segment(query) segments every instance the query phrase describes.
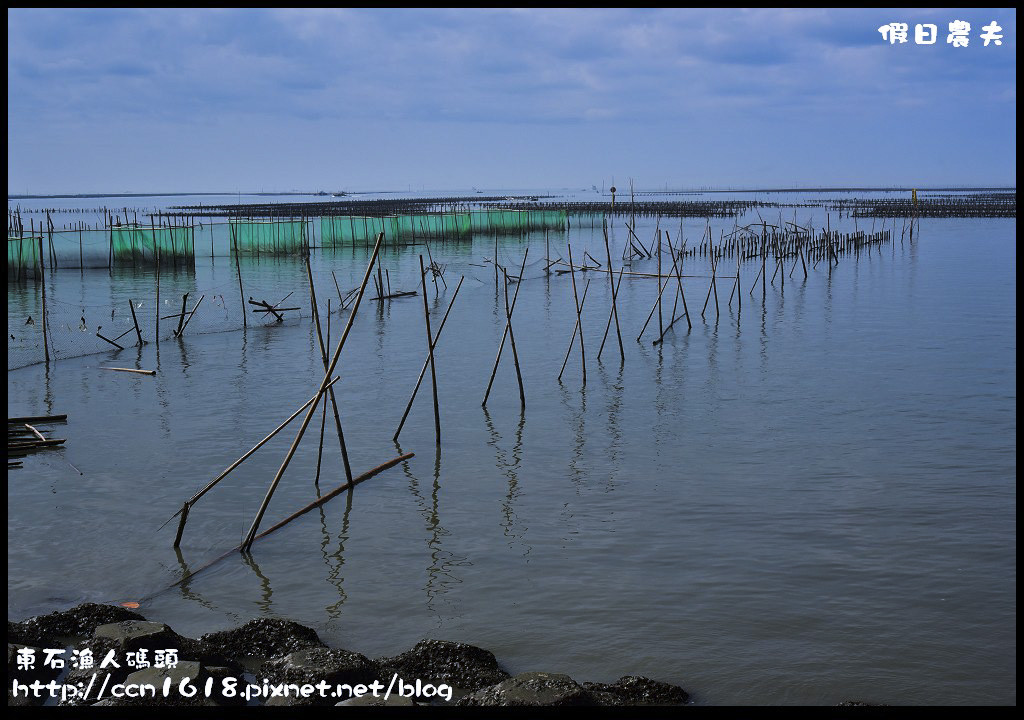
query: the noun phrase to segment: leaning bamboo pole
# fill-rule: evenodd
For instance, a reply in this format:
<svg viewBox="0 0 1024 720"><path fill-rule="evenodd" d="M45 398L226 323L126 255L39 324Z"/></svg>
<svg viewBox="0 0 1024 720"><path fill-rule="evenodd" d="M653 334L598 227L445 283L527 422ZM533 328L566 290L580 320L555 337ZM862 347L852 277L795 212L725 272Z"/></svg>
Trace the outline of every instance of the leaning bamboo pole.
<svg viewBox="0 0 1024 720"><path fill-rule="evenodd" d="M579 332L583 381L584 386L586 382L585 346L581 318L581 305L577 291L575 280L575 273L573 269L573 263L571 249L571 244L567 244L569 259L570 269L577 319L576 327ZM561 371L559 375L559 381L561 378Z"/></svg>
<svg viewBox="0 0 1024 720"><path fill-rule="evenodd" d="M515 307L518 296L519 289L522 284L529 247L527 247L523 259L519 279L516 286L516 290L506 316L506 326L501 340L496 358L482 404L486 405L496 374L505 341L510 329L510 319Z"/></svg>
<svg viewBox="0 0 1024 720"><path fill-rule="evenodd" d="M285 470L293 457L314 413L318 402L326 390L329 381L351 329L371 275L374 263L376 262L384 235L381 231L377 236L376 242L356 299L344 330L313 404L307 412L299 431L271 484L240 550L246 551L251 547L264 514Z"/></svg>
<svg viewBox="0 0 1024 720"><path fill-rule="evenodd" d="M341 485L337 488L289 516L266 531L253 538L252 541L262 539L297 518L329 501L345 490L351 489L356 485L367 480L399 463L414 457L414 453L406 453L390 460ZM232 549L196 570L188 573L171 585L142 599L147 602L162 593L179 586L190 580L201 572L211 567L236 552L246 553L253 542L249 542Z"/></svg>
<svg viewBox="0 0 1024 720"><path fill-rule="evenodd" d="M620 349L620 359L624 364L624 349L622 341L617 309L617 296L618 288L621 284L624 267L620 267L618 283L613 285L613 272L608 235L607 219L603 217L603 231L610 287L612 299L612 306L605 332L598 354L598 360L600 360L613 317L614 317L618 341Z"/></svg>
<svg viewBox="0 0 1024 720"><path fill-rule="evenodd" d="M507 273L503 268L505 310L510 341L521 401L521 406L525 409L525 396L524 387L516 345L514 334L511 324L511 315L508 294L508 277Z"/></svg>
<svg viewBox="0 0 1024 720"><path fill-rule="evenodd" d="M441 447L441 433L436 373L436 365L434 353L434 340L431 333L428 303L427 305L425 278L426 272L423 261L422 254L419 259L421 274L421 283L423 295L423 305L428 354L430 364L432 388L436 446Z"/></svg>
<svg viewBox="0 0 1024 720"><path fill-rule="evenodd" d="M430 353L426 357L414 388L393 439L396 443L403 428L428 367L430 360ZM465 277L463 275L458 284L444 316L433 339L432 347L436 347L438 341Z"/></svg>
<svg viewBox="0 0 1024 720"><path fill-rule="evenodd" d="M309 283L313 318L316 330L319 351L325 371L327 368L326 346L322 334L317 302L311 269L309 254L305 255L307 274ZM333 387L328 387L328 395L334 416L346 478L351 481L352 474L339 412Z"/></svg>

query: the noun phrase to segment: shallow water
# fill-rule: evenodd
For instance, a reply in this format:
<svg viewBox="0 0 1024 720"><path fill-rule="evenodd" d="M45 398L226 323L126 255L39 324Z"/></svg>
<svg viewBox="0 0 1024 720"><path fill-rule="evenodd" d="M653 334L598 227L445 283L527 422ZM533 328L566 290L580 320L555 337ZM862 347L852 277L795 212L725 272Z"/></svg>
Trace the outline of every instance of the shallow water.
<svg viewBox="0 0 1024 720"><path fill-rule="evenodd" d="M721 314L699 318L709 280L686 279L692 331L681 320L657 348L653 327L635 341L657 293L652 279L623 279L618 299L626 358L621 366L613 331L600 363L595 359L611 306L607 277L593 272L582 319L588 370L584 387L577 348L556 380L576 317L570 275L545 275L543 235L529 238L530 259L513 318L527 401L522 413L511 357L504 357L486 411L480 405L501 335L504 307L493 278L493 240L431 247L436 260L448 263L446 291L426 293L435 330L462 273L468 275L436 349L443 446L436 453L428 376L397 448L391 439L427 350L421 296L362 305L341 358L337 391L353 472L360 473L404 451L417 455L255 545L251 561L233 555L179 588L162 589L240 542L298 427L289 427L193 508L179 556L171 547L175 524L155 530L190 496L313 395L323 372L308 316L236 332L204 334L8 372L8 414L69 413L65 448L30 458L8 478L8 601L11 620L90 601L147 600L141 612L193 636L263 615L287 617L314 627L327 642L373 656L400 652L427 636L487 646L510 671L550 670L597 682L637 673L682 685L701 703L1015 703L1016 451L1015 220L922 220L919 235L840 262L830 276L823 264L761 288L750 286L758 267L743 267L742 310L725 305L731 285L720 280ZM104 308L154 294L152 274L61 271L48 278L48 300ZM318 412L267 513L264 528L313 499L320 418ZM295 304L309 310L304 262L262 258L243 267L243 278L272 302L293 290ZM222 287L224 316L238 312L237 287L227 258L198 259L196 273L165 278L165 292L179 304L181 292ZM344 291L358 284L368 257L362 249L312 254L320 305L337 298L330 270ZM385 251L393 288L415 289L421 247ZM345 479L329 412L320 487L329 490ZM573 252L605 259L600 230L572 228ZM8 289L9 326L35 306L31 287ZM501 262L517 269L528 241L502 239ZM103 365L158 369L156 378L103 371ZM617 267L625 232L617 220L612 254ZM684 234L694 243L705 221L687 219ZM684 272L707 275L706 262L688 259ZM643 219L638 235L649 241L655 220ZM332 318L332 346L348 311ZM644 260L632 269L653 273L656 261Z"/></svg>

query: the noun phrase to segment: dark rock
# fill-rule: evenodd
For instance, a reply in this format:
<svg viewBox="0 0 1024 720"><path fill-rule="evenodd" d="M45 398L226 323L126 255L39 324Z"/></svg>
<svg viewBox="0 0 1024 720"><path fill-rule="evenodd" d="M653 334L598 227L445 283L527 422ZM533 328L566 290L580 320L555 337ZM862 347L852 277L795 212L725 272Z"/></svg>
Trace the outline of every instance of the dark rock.
<svg viewBox="0 0 1024 720"><path fill-rule="evenodd" d="M854 700L844 701L837 704L838 707L873 707L877 706L886 707L889 705L878 703L869 703L864 701Z"/></svg>
<svg viewBox="0 0 1024 720"><path fill-rule="evenodd" d="M98 638L92 637L76 644L73 649L88 650L92 653L94 664L93 668L70 668L61 682L63 686L75 688L77 694L62 698L58 704L62 706L76 706L93 704L100 689L106 680L108 686L123 682L134 669L126 665L126 657L116 641L110 638ZM114 653L113 662L105 668L101 667L112 650ZM92 687L89 698L83 698L83 694L91 683Z"/></svg>
<svg viewBox="0 0 1024 720"><path fill-rule="evenodd" d="M253 657L265 659L287 654L307 647L326 647L313 629L291 621L268 618L254 619L235 629L210 633L201 636L200 641L208 648L231 658Z"/></svg>
<svg viewBox="0 0 1024 720"><path fill-rule="evenodd" d="M67 641L74 641L92 635L96 628L102 625L130 620L139 621L146 619L139 614L120 606L86 603L67 610L30 618L20 623L8 623L9 642L14 642L46 647L63 647Z"/></svg>
<svg viewBox="0 0 1024 720"><path fill-rule="evenodd" d="M123 653L132 652L144 649L151 652L157 649L177 648L181 645L183 638L166 625L162 623L136 620L128 620L99 626L95 630L92 636L96 639L106 639L112 641Z"/></svg>
<svg viewBox="0 0 1024 720"><path fill-rule="evenodd" d="M44 690L40 691L40 696L36 697L34 691L21 689L16 696L13 692L13 681L17 680L21 685L29 685L34 682L47 683L57 678L61 674L62 669L44 665L45 656L44 649L17 644L8 643L7 661L8 706L31 706L42 705L48 697L48 691ZM18 651L25 649L33 651L34 661L32 668L22 669L18 667Z"/></svg>
<svg viewBox="0 0 1024 720"><path fill-rule="evenodd" d="M595 704L593 698L577 683L567 675L541 672L529 672L514 676L496 685L478 691L460 699L456 705L487 706L574 706Z"/></svg>
<svg viewBox="0 0 1024 720"><path fill-rule="evenodd" d="M148 660L153 661L153 650L177 650L178 661L198 661L207 665L225 665L239 670L240 666L213 647L204 642L181 636L165 624L142 621L127 621L98 627L95 632L93 638L113 641L117 647L119 656L142 649L149 651Z"/></svg>
<svg viewBox="0 0 1024 720"><path fill-rule="evenodd" d="M412 649L394 657L377 659L382 677L388 680L395 673L404 680L411 681L418 679L436 686L444 683L469 693L499 683L510 678L510 674L500 667L494 655L490 651L467 644L440 640L422 640Z"/></svg>
<svg viewBox="0 0 1024 720"><path fill-rule="evenodd" d="M337 706L389 706L406 707L415 706L416 704L411 698L401 697L396 695L392 695L386 698L382 695L375 696L372 694L367 694L360 697L356 697L336 703Z"/></svg>
<svg viewBox="0 0 1024 720"><path fill-rule="evenodd" d="M245 705L246 701L242 693L247 685L242 673L230 667L222 666L206 666L205 670L213 679L211 698L221 705ZM224 695L224 680L234 677L236 692L232 697Z"/></svg>
<svg viewBox="0 0 1024 720"><path fill-rule="evenodd" d="M193 706L205 700L205 683L208 676L200 663L195 661L180 661L172 668L150 667L132 672L125 681L125 685L153 687L155 694L138 699L149 700L148 704L159 706ZM170 683L165 696L163 687L169 679ZM180 692L185 681L185 694Z"/></svg>
<svg viewBox="0 0 1024 720"><path fill-rule="evenodd" d="M378 679L376 666L364 655L344 650L312 647L299 650L282 657L269 661L262 666L257 676L275 684L315 685L324 681L332 686L329 692L333 692L336 685L366 685ZM318 691L308 698L296 697L272 697L266 700L266 705L332 705L339 697L321 697Z"/></svg>
<svg viewBox="0 0 1024 720"><path fill-rule="evenodd" d="M606 705L683 705L689 700L689 694L680 687L641 676L624 676L615 683L611 684L585 682L582 687L592 695L597 704Z"/></svg>

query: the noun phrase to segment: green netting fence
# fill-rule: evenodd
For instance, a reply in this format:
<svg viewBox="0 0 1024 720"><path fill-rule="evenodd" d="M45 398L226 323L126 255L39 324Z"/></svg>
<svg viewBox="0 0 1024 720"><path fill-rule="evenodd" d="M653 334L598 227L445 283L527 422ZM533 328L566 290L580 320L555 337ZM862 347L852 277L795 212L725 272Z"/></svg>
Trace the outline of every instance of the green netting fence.
<svg viewBox="0 0 1024 720"><path fill-rule="evenodd" d="M565 210L539 209L535 210L486 209L471 211L472 229L474 233L499 234L517 234L534 231L551 230L560 230L566 228L567 214Z"/></svg>
<svg viewBox="0 0 1024 720"><path fill-rule="evenodd" d="M40 270L40 257L39 253L41 240L40 236L12 237L8 236L7 272L9 280L18 280L38 277Z"/></svg>
<svg viewBox="0 0 1024 720"><path fill-rule="evenodd" d="M450 240L469 239L474 234L518 234L545 229L560 230L565 229L567 216L565 210L520 210L487 209L481 210L429 213L377 217L361 216L337 216L321 218L321 245L326 246L372 245L378 233L384 232L386 242L415 243L421 240Z"/></svg>
<svg viewBox="0 0 1024 720"><path fill-rule="evenodd" d="M386 242L414 244L422 240L458 240L471 238L471 218L468 212L428 213L381 217L347 216L321 217L321 244L325 247L357 245L372 245L378 233L384 232Z"/></svg>
<svg viewBox="0 0 1024 720"><path fill-rule="evenodd" d="M162 227L150 227L135 225L124 225L110 228L110 257L112 265L123 266L156 265L158 254L161 264L171 265L180 262L194 262L194 228L190 226Z"/></svg>
<svg viewBox="0 0 1024 720"><path fill-rule="evenodd" d="M233 221L229 222L230 246L233 251L242 253L280 255L307 253L309 246L306 220L292 220L290 221Z"/></svg>

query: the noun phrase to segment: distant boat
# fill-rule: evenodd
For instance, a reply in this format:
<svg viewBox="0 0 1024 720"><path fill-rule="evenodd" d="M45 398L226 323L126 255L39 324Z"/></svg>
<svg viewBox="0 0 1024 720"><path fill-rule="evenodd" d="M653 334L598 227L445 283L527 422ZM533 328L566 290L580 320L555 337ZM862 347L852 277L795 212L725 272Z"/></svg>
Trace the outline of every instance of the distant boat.
<svg viewBox="0 0 1024 720"><path fill-rule="evenodd" d="M332 197L344 197L348 194L344 191L338 191L340 192L332 193Z"/></svg>

